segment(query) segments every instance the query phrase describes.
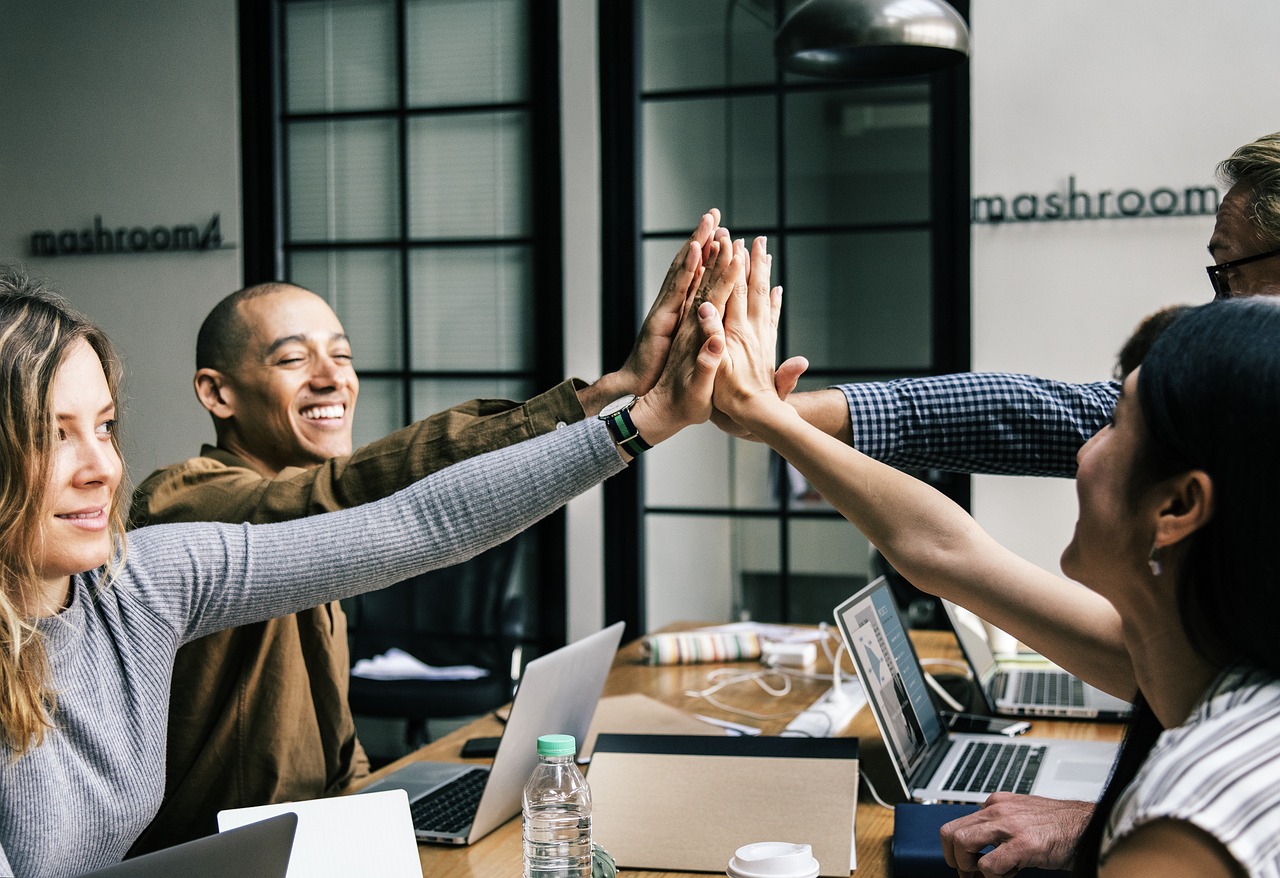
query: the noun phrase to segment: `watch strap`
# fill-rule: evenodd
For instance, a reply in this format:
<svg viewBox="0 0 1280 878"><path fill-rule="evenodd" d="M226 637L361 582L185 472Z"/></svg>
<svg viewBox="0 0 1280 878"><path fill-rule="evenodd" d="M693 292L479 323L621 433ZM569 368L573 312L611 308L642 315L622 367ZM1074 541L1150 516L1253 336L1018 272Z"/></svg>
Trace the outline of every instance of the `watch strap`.
<svg viewBox="0 0 1280 878"><path fill-rule="evenodd" d="M627 451L632 457L636 457L653 447L642 438L631 417L629 406L609 415L604 419L616 445Z"/></svg>

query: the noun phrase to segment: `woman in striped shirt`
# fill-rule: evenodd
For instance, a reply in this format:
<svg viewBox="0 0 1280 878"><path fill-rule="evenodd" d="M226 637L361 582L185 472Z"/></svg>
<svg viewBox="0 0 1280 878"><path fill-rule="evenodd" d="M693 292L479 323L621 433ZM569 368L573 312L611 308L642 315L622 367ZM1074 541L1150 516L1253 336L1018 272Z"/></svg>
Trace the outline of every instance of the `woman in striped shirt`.
<svg viewBox="0 0 1280 878"><path fill-rule="evenodd" d="M1075 852L1077 874L1105 876L1280 876L1280 635L1280 551L1280 304L1263 298L1220 301L1186 312L1158 339L1141 367L1126 379L1112 422L1080 449L1077 482L1079 514L1073 539L1062 556L1062 569L1086 591L1002 548L959 507L924 483L871 459L808 425L775 393L767 304L753 296L745 309L734 296L725 315L727 349L716 384L715 407L782 454L916 586L968 606L1079 675L1123 698L1138 694L1139 709L1109 786ZM982 863L979 851L951 851L962 875L1003 873Z"/></svg>

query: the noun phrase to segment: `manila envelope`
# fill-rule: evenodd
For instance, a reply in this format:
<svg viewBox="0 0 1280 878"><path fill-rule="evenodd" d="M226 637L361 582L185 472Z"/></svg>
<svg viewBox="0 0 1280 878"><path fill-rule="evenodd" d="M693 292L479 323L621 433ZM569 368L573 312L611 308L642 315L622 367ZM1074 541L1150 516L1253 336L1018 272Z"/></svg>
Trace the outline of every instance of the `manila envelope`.
<svg viewBox="0 0 1280 878"><path fill-rule="evenodd" d="M599 734L587 777L593 801L593 840L605 848L621 867L660 870L722 872L737 848L754 842L772 841L810 844L823 876L848 876L853 864L858 772L858 743L856 738L746 737Z"/></svg>

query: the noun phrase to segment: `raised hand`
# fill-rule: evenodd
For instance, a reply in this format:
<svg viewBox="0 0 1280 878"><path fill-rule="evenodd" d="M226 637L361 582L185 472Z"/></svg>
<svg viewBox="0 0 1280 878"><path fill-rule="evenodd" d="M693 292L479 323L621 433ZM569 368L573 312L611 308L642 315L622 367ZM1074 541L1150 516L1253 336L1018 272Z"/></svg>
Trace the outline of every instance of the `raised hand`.
<svg viewBox="0 0 1280 878"><path fill-rule="evenodd" d="M795 382L808 364L801 358L794 358L775 370L777 329L781 309L782 291L780 287L770 287L771 257L768 253L766 238L754 239L749 259L741 240L734 245L748 270L744 281L738 285L725 307L724 326L726 349L714 391L715 410L740 425L749 421L748 411L753 407L780 403L783 396L795 387ZM739 428L739 435L748 432Z"/></svg>
<svg viewBox="0 0 1280 878"><path fill-rule="evenodd" d="M579 396L588 415L593 415L605 404L627 393L643 396L655 385L665 366L675 334L686 315L691 292L697 287L710 260L713 244L727 240L728 232L718 228L720 217L718 209L713 208L703 216L690 237L683 244L670 265L659 292L644 321L634 345L626 361L620 369L604 376L588 388L580 391Z"/></svg>
<svg viewBox="0 0 1280 878"><path fill-rule="evenodd" d="M709 261L696 288L692 291L683 307L683 316L674 336L664 369L652 390L638 401L632 413L639 428L642 410L651 410L659 421L676 428L706 421L711 414L714 379L724 345L720 315L736 286L745 284L745 251L730 244L726 234L714 237L708 248ZM655 434L655 440L659 441L666 436Z"/></svg>
<svg viewBox="0 0 1280 878"><path fill-rule="evenodd" d="M721 367L733 371L740 361L751 366L751 377L756 383L751 393L768 395L767 389L760 383L768 373L773 395L784 401L794 389L809 364L803 357L793 357L774 368L778 320L781 304L781 287L769 287L772 259L767 250L767 239L760 237L753 241L748 267L748 276L739 307L735 309L734 326L736 345L739 349L735 362ZM736 382L730 381L717 390L716 406L710 418L720 429L738 438L756 439L751 433L722 409L721 404L734 405L729 399L730 389ZM739 374L736 380L738 393L748 392L745 382L749 375Z"/></svg>

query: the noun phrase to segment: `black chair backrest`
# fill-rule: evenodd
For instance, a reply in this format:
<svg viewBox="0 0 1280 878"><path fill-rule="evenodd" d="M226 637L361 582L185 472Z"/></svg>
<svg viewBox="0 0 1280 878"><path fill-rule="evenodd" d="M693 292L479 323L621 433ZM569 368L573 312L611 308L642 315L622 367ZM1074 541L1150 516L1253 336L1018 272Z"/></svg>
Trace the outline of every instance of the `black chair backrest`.
<svg viewBox="0 0 1280 878"><path fill-rule="evenodd" d="M506 671L512 651L524 635L524 606L516 571L522 543L518 537L461 564L423 574L390 587L355 597L348 619L352 660L367 658L397 646L431 665L471 664L497 671Z"/></svg>

